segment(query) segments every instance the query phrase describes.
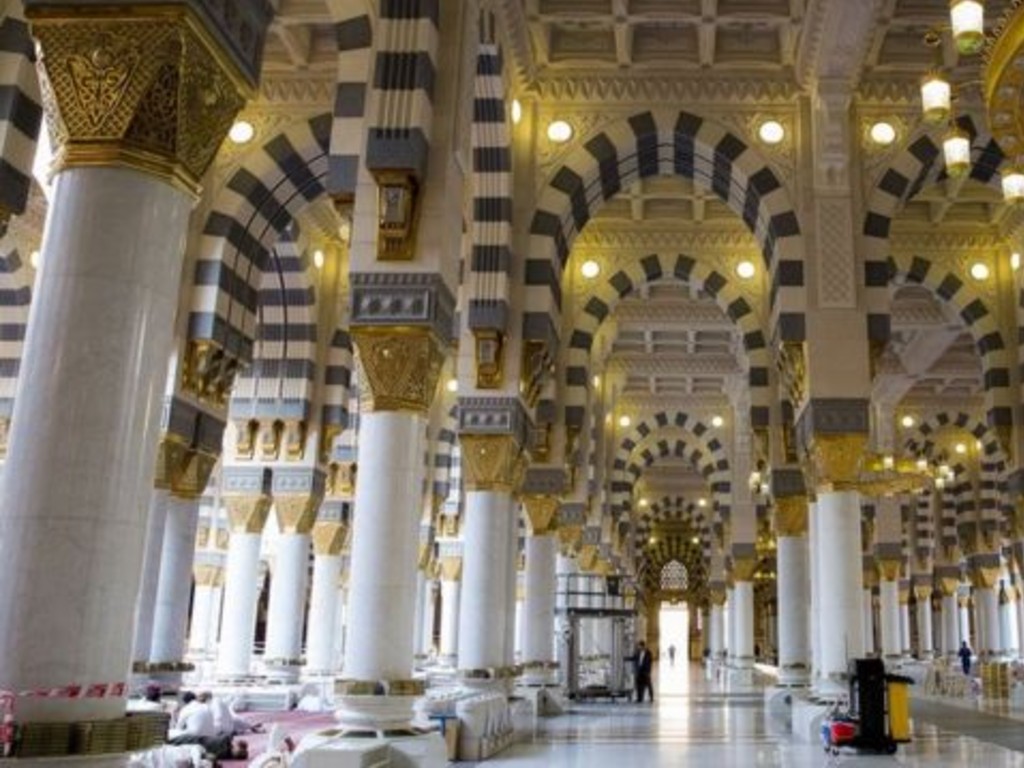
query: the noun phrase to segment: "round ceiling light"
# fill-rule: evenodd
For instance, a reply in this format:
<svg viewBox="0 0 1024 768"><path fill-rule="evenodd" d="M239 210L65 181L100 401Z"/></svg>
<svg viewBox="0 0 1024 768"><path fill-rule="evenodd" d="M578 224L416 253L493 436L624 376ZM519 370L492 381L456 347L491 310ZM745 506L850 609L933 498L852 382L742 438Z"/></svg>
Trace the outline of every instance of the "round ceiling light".
<svg viewBox="0 0 1024 768"><path fill-rule="evenodd" d="M453 393L457 392L458 388L458 382L457 378L453 377L446 382L446 388L448 392Z"/></svg>
<svg viewBox="0 0 1024 768"><path fill-rule="evenodd" d="M592 279L597 277L600 273L601 269L599 263L593 260L586 260L581 266L580 270L583 277L587 279Z"/></svg>
<svg viewBox="0 0 1024 768"><path fill-rule="evenodd" d="M522 118L522 106L518 99L513 99L511 106L511 117L513 124L518 125Z"/></svg>
<svg viewBox="0 0 1024 768"><path fill-rule="evenodd" d="M313 257L313 261L314 265L317 269L321 269L324 267L325 259L325 255L323 250L318 249L314 251Z"/></svg>
<svg viewBox="0 0 1024 768"><path fill-rule="evenodd" d="M1014 252L1011 254L1010 261L1011 267L1013 271L1017 271L1021 265L1021 254L1018 252Z"/></svg>
<svg viewBox="0 0 1024 768"><path fill-rule="evenodd" d="M547 132L547 136L549 140L555 143L564 143L570 140L573 135L573 128L567 121L561 120L555 120L548 125Z"/></svg>
<svg viewBox="0 0 1024 768"><path fill-rule="evenodd" d="M39 250L33 250L30 254L29 259L30 265L32 269L38 271L41 260L41 254Z"/></svg>
<svg viewBox="0 0 1024 768"><path fill-rule="evenodd" d="M600 376L595 374L592 378L592 383L594 388L598 388L600 385Z"/></svg>
<svg viewBox="0 0 1024 768"><path fill-rule="evenodd" d="M627 428L631 425L631 421L630 416L624 415L619 418L619 426L623 428Z"/></svg>
<svg viewBox="0 0 1024 768"><path fill-rule="evenodd" d="M765 144L774 145L779 143L785 138L785 130L781 123L775 120L767 120L760 125L758 132L760 138Z"/></svg>
<svg viewBox="0 0 1024 768"><path fill-rule="evenodd" d="M735 270L738 277L745 280L751 279L756 274L756 268L753 262L749 260L743 260L738 263Z"/></svg>
<svg viewBox="0 0 1024 768"><path fill-rule="evenodd" d="M896 132L895 128L891 123L884 121L880 121L873 124L870 129L870 137L873 143L882 146L887 146L893 143L896 138Z"/></svg>
<svg viewBox="0 0 1024 768"><path fill-rule="evenodd" d="M724 419L719 415L714 415L711 419L711 423L714 428L720 428L724 423Z"/></svg>
<svg viewBox="0 0 1024 768"><path fill-rule="evenodd" d="M913 416L909 415L904 415L901 420L901 425L905 428L911 428L915 425L915 421Z"/></svg>
<svg viewBox="0 0 1024 768"><path fill-rule="evenodd" d="M237 120L231 127L229 131L229 138L235 145L242 145L251 141L255 135L255 129L252 123L244 120Z"/></svg>
<svg viewBox="0 0 1024 768"><path fill-rule="evenodd" d="M966 454L967 450L967 446L963 442L959 443L956 443L954 447L955 452L960 455Z"/></svg>
<svg viewBox="0 0 1024 768"><path fill-rule="evenodd" d="M981 262L976 262L970 266L970 274L972 278L978 281L983 281L989 278L990 272L989 267L985 264Z"/></svg>

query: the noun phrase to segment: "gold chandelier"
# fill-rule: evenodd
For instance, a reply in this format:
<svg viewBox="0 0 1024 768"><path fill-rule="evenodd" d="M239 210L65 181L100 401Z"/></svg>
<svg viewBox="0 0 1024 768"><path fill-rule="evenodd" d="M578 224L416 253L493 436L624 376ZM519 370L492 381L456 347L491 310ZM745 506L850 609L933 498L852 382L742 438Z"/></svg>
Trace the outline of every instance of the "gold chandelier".
<svg viewBox="0 0 1024 768"><path fill-rule="evenodd" d="M1004 200L1009 203L1024 202L1024 121L1019 97L1024 81L1024 2L1014 0L1010 10L997 26L985 53L985 67L982 81L992 135L1009 161L1002 172L1002 189ZM970 137L957 123L953 106L955 90L947 72L938 64L923 77L920 90L923 116L926 122L948 124L942 145L947 174L952 177L961 177L970 170ZM971 56L979 53L986 47L984 3L979 0L950 0L949 29L960 55ZM944 29L932 29L925 35L925 43L939 50Z"/></svg>

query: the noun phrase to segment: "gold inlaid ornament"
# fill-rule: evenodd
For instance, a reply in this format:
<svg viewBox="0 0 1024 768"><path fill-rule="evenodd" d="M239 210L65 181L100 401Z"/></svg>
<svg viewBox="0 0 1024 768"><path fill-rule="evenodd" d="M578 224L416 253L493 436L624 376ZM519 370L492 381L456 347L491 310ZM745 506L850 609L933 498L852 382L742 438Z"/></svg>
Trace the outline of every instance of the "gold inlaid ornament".
<svg viewBox="0 0 1024 768"><path fill-rule="evenodd" d="M409 411L425 415L434 399L445 354L444 346L428 329L415 327L371 327L352 328L351 335L357 352L356 359L364 386L361 391L361 410L366 411Z"/></svg>

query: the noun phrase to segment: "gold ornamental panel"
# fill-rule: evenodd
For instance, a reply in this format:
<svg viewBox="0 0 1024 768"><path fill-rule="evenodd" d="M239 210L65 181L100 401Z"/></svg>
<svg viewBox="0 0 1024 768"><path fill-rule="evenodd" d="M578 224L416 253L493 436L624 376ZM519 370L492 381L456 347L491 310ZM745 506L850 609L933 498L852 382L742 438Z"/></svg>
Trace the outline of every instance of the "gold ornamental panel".
<svg viewBox="0 0 1024 768"><path fill-rule="evenodd" d="M195 565L193 568L193 575L197 586L219 587L223 586L224 576L224 570L221 566L211 565Z"/></svg>
<svg viewBox="0 0 1024 768"><path fill-rule="evenodd" d="M571 525L567 526L560 526L557 531L561 553L565 556L576 550L582 540L583 530L582 526L578 525Z"/></svg>
<svg viewBox="0 0 1024 768"><path fill-rule="evenodd" d="M959 586L959 581L957 578L949 577L941 577L936 580L940 594L944 597L950 597L957 594Z"/></svg>
<svg viewBox="0 0 1024 768"><path fill-rule="evenodd" d="M559 505L557 496L533 494L526 494L522 499L527 518L530 524L531 535L542 536L553 532L554 526Z"/></svg>
<svg viewBox="0 0 1024 768"><path fill-rule="evenodd" d="M807 497L802 495L775 498L774 510L774 526L777 537L798 537L806 534L808 529L808 518L809 510Z"/></svg>
<svg viewBox="0 0 1024 768"><path fill-rule="evenodd" d="M462 557L456 556L445 556L440 558L440 569L442 581L461 581L462 571Z"/></svg>
<svg viewBox="0 0 1024 768"><path fill-rule="evenodd" d="M734 581L748 582L752 581L757 570L758 562L755 557L739 557L732 560L732 576Z"/></svg>
<svg viewBox="0 0 1024 768"><path fill-rule="evenodd" d="M201 497L207 486L218 459L217 455L196 451L174 435L164 434L158 447L154 484L155 488L168 491L175 497L185 499L197 499Z"/></svg>
<svg viewBox="0 0 1024 768"><path fill-rule="evenodd" d="M931 599L933 590L931 586L925 585L915 585L913 589L914 594L917 601L927 601Z"/></svg>
<svg viewBox="0 0 1024 768"><path fill-rule="evenodd" d="M596 568L599 551L597 545L584 545L581 549L578 559L579 566L582 571L590 573Z"/></svg>
<svg viewBox="0 0 1024 768"><path fill-rule="evenodd" d="M969 568L968 574L972 586L977 589L985 588L987 589L994 588L999 582L999 567L983 567L975 566Z"/></svg>
<svg viewBox="0 0 1024 768"><path fill-rule="evenodd" d="M519 444L512 435L486 435L464 434L459 437L461 453L463 483L466 491L498 491L511 492L518 484L518 480L521 473L521 452Z"/></svg>
<svg viewBox="0 0 1024 768"><path fill-rule="evenodd" d="M410 327L353 327L351 333L362 381L366 385L362 388L360 406L363 411L404 411L425 414L433 401L445 356L444 345L426 328Z"/></svg>
<svg viewBox="0 0 1024 768"><path fill-rule="evenodd" d="M41 95L55 147L54 168L93 166L125 166L159 177L197 196L199 184L251 89L207 28L192 12L184 8L142 5L114 14L99 8L76 8L73 14L62 8L28 9L33 32L42 53L39 62Z"/></svg>

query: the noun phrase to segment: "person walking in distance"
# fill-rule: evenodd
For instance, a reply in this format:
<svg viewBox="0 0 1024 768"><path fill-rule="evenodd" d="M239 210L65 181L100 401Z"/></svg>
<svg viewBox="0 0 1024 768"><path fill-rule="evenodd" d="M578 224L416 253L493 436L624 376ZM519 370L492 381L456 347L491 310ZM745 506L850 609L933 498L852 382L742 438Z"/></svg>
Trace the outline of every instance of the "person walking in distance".
<svg viewBox="0 0 1024 768"><path fill-rule="evenodd" d="M961 663L963 672L966 676L970 674L972 659L972 651L965 640L963 641L958 653Z"/></svg>
<svg viewBox="0 0 1024 768"><path fill-rule="evenodd" d="M634 674L637 702L643 702L645 692L649 693L650 702L654 702L654 694L651 677L652 669L652 656L644 641L639 641L636 653L632 658L634 665Z"/></svg>
<svg viewBox="0 0 1024 768"><path fill-rule="evenodd" d="M671 644L668 649L668 653L670 661L670 665L674 667L674 663L675 659L676 651L674 644Z"/></svg>

